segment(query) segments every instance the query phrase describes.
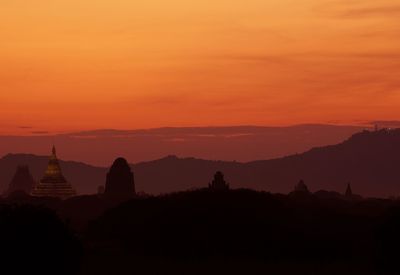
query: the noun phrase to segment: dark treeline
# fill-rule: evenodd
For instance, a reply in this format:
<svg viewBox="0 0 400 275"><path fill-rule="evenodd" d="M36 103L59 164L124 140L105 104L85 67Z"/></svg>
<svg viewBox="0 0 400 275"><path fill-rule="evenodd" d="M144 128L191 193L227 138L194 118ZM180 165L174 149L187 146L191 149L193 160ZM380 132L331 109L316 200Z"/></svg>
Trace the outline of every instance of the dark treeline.
<svg viewBox="0 0 400 275"><path fill-rule="evenodd" d="M154 197L137 197L121 203L97 196L76 197L66 200L50 199L16 195L2 201L0 209L0 232L2 256L2 268L9 268L13 271L6 274L21 274L21 269L26 268L33 274L338 274L398 274L397 267L400 243L400 203L394 200L330 198L304 192L295 192L288 195L280 195L248 190L229 190L216 191L206 189Z"/></svg>

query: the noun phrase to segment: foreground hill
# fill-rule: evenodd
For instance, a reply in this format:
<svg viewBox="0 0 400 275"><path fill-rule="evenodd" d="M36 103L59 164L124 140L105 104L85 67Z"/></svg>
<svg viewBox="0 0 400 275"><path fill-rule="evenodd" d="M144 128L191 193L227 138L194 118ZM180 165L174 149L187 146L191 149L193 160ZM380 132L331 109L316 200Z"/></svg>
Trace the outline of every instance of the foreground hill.
<svg viewBox="0 0 400 275"><path fill-rule="evenodd" d="M180 158L172 156L153 161L140 163L132 165L134 171L137 190L152 193L163 193L207 186L216 170L222 170L225 174L227 181L235 188L248 188L286 193L292 190L299 179L303 179L312 192L322 189L343 192L350 181L355 192L367 196L397 196L400 192L400 130L382 130L374 132L365 131L354 135L346 141L336 145L316 148L304 153L276 159L243 163L235 162L211 161L192 158ZM75 162L60 162L65 175L77 188L80 193L95 193L99 184L104 184L107 169L95 167ZM17 164L29 164L35 178L40 178L46 166L47 158L28 155L8 155L0 160L0 180L3 190L9 182Z"/></svg>
<svg viewBox="0 0 400 275"><path fill-rule="evenodd" d="M220 192L207 189L200 189L195 191L181 192L161 196L139 197L120 203L101 196L80 196L65 200L25 197L0 199L0 240L4 254L2 264L3 270L12 270L9 274L56 274L66 275L73 274L261 274L274 274L375 275L398 274L398 248L400 244L400 207L399 200L372 199L356 200L339 198L322 199L307 193L294 193L284 195L241 189ZM44 258L50 263L40 265ZM39 246L42 252L37 253Z"/></svg>

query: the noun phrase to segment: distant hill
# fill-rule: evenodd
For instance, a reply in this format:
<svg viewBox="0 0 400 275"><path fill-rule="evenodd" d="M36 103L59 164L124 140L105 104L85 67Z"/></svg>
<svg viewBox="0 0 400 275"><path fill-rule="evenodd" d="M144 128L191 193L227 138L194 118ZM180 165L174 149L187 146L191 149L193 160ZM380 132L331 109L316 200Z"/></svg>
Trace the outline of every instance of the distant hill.
<svg viewBox="0 0 400 275"><path fill-rule="evenodd" d="M174 127L137 130L99 130L62 134L54 136L49 133L33 133L23 136L0 136L0 156L10 153L16 154L29 152L38 155L47 155L54 141L61 157L67 160L74 160L98 166L106 166L111 165L113 159L121 155L133 163L158 159L167 155L188 156L205 159L248 162L248 161L277 158L297 153L302 153L314 147L336 144L356 133L362 131L363 127L353 126L323 125L310 124L282 127L239 126L225 127Z"/></svg>
<svg viewBox="0 0 400 275"><path fill-rule="evenodd" d="M157 160L132 165L134 171L137 190L152 193L164 193L207 186L216 170L220 170L224 172L226 180L235 188L240 187L286 193L291 192L299 179L303 179L311 191L315 192L322 189L335 191L343 193L350 180L354 193L366 196L374 196L383 197L400 195L400 129L394 130L382 130L374 132L365 131L354 135L340 144L316 148L304 153L276 159L250 162L246 163L204 160L192 158L181 158L170 156ZM95 193L99 184L104 184L107 168L99 168L75 162L61 162L64 173L71 183L75 185L80 193ZM47 158L30 155L9 155L0 160L0 179L2 190L8 184L18 164L29 164L34 178L39 178L46 167Z"/></svg>
<svg viewBox="0 0 400 275"><path fill-rule="evenodd" d="M134 166L138 183L151 192L167 192L171 190L180 190L194 186L205 186L211 179L213 174L217 169L222 170L233 187L241 187L285 193L291 192L299 179L303 179L313 193L321 189L332 190L343 193L347 187L347 182L351 182L353 188L356 193L368 196L398 196L400 192L400 130L381 130L376 132L365 131L354 135L340 144L316 148L302 154L298 154L282 158L244 163L208 161L190 158L182 159L173 156L152 162L140 163Z"/></svg>

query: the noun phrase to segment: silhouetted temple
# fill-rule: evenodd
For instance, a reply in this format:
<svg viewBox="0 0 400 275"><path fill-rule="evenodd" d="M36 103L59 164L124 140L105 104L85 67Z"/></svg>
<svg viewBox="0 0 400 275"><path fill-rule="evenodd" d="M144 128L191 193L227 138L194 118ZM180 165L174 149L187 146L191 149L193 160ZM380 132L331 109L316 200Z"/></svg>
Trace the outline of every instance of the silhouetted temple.
<svg viewBox="0 0 400 275"><path fill-rule="evenodd" d="M350 197L349 198L353 196L353 194L350 183L348 183L347 188L345 194L346 197Z"/></svg>
<svg viewBox="0 0 400 275"><path fill-rule="evenodd" d="M22 165L24 166L18 166L15 174L12 179L10 183L9 188L5 194L9 195L15 192L23 192L27 194L31 193L32 189L35 185L35 182L31 174L28 166Z"/></svg>
<svg viewBox="0 0 400 275"><path fill-rule="evenodd" d="M224 180L224 176L222 172L218 171L214 176L214 180L209 185L209 189L216 190L228 190L229 188L229 184Z"/></svg>
<svg viewBox="0 0 400 275"><path fill-rule="evenodd" d="M104 196L108 198L117 199L129 199L135 195L135 189L134 176L128 163L124 158L117 158L114 162L109 171L107 175L106 183L104 192Z"/></svg>
<svg viewBox="0 0 400 275"><path fill-rule="evenodd" d="M63 199L65 199L76 195L76 192L63 176L56 154L56 150L53 145L52 154L50 157L47 169L43 177L40 182L36 185L31 194L32 196L43 197L57 197Z"/></svg>
<svg viewBox="0 0 400 275"><path fill-rule="evenodd" d="M308 188L304 182L305 181L301 180L295 185L294 192L299 193L309 193L309 189Z"/></svg>

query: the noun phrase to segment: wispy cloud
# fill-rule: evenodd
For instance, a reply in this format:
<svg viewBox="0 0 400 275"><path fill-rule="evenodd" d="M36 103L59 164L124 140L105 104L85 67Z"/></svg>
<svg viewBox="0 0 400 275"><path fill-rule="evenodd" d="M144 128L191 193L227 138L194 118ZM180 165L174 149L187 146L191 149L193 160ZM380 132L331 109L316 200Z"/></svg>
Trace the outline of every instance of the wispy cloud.
<svg viewBox="0 0 400 275"><path fill-rule="evenodd" d="M46 131L32 131L31 134L38 135L46 135L51 133L47 131Z"/></svg>
<svg viewBox="0 0 400 275"><path fill-rule="evenodd" d="M342 18L353 19L371 18L375 17L396 18L400 15L400 5L394 1L384 1L386 0L378 1L361 1L339 0L337 1L323 2L314 7L314 11L319 14Z"/></svg>
<svg viewBox="0 0 400 275"><path fill-rule="evenodd" d="M258 62L271 63L282 63L290 61L291 56L285 55L277 55L247 54L230 54L228 55L221 55L217 57L213 57L214 59L216 58L235 61Z"/></svg>
<svg viewBox="0 0 400 275"><path fill-rule="evenodd" d="M379 17L396 16L396 17L400 16L400 5L390 5L386 6L382 6L363 8L351 8L341 14L344 17L348 17L352 18L359 17Z"/></svg>

